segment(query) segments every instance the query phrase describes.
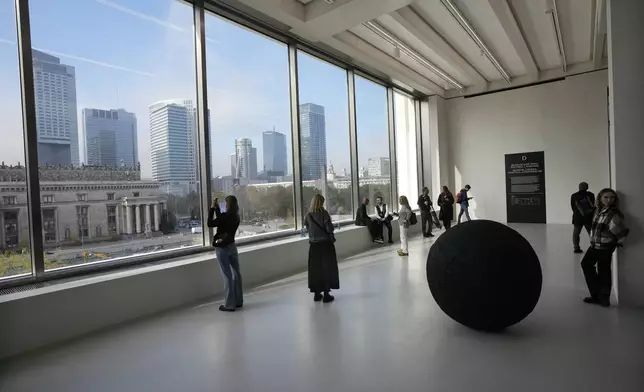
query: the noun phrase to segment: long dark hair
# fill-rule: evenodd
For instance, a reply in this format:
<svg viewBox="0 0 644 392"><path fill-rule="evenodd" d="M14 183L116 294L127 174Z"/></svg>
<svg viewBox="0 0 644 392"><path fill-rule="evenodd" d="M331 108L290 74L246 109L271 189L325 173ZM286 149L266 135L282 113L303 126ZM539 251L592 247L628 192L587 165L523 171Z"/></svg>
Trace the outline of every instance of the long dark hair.
<svg viewBox="0 0 644 392"><path fill-rule="evenodd" d="M443 192L446 196L449 196L453 198L453 195L449 189L445 184L442 188Z"/></svg>
<svg viewBox="0 0 644 392"><path fill-rule="evenodd" d="M610 188L605 188L601 190L597 196L596 201L596 206L598 210L598 211L602 211L606 206L604 206L601 200L604 194L608 193L612 193L614 195L615 199L612 205L611 206L612 209L619 210L619 198L616 191Z"/></svg>
<svg viewBox="0 0 644 392"><path fill-rule="evenodd" d="M233 215L237 217L239 217L239 209L238 200L235 195L230 195L225 198L225 200L228 205L227 210L226 212Z"/></svg>

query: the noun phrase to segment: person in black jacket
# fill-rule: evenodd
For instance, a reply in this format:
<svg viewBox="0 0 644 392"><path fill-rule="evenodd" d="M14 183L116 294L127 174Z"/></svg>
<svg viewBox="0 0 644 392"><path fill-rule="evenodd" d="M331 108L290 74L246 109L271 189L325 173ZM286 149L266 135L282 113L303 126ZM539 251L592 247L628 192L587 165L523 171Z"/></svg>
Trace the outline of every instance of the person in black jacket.
<svg viewBox="0 0 644 392"><path fill-rule="evenodd" d="M368 214L366 209L369 202L369 198L364 198L356 213L355 224L357 226L366 226L368 229L371 236L373 242L383 243L382 238L380 238L378 231L378 223L371 218Z"/></svg>
<svg viewBox="0 0 644 392"><path fill-rule="evenodd" d="M225 304L219 307L219 311L233 312L238 308L243 308L243 302L242 277L241 275L237 248L235 244L235 235L240 223L239 209L237 199L234 195L230 195L225 198L226 206L226 212L221 212L218 199L215 198L209 212L208 221L208 227L217 229L213 239L212 246L215 247L216 255L224 280Z"/></svg>
<svg viewBox="0 0 644 392"><path fill-rule="evenodd" d="M453 195L447 186L442 186L443 192L439 195L437 203L440 207L439 219L442 221L445 228L447 230L451 228L451 223L453 219L454 211L454 206L455 200Z"/></svg>
<svg viewBox="0 0 644 392"><path fill-rule="evenodd" d="M589 185L585 182L581 182L579 185L579 191L571 195L571 208L573 213L572 222L574 227L573 232L573 241L574 253L583 253L580 247L580 233L584 227L590 236L594 210L595 212L595 197L593 193L588 191Z"/></svg>
<svg viewBox="0 0 644 392"><path fill-rule="evenodd" d="M379 237L384 241L384 227L386 227L388 231L388 243L393 243L392 234L392 229L391 220L393 220L393 216L388 212L386 204L383 203L382 197L378 196L376 199L376 207L377 221L379 228Z"/></svg>
<svg viewBox="0 0 644 392"><path fill-rule="evenodd" d="M424 237L432 237L435 236L431 233L432 229L432 222L431 211L432 203L431 199L429 195L429 190L426 186L422 188L422 193L419 198L417 204L421 212L422 232Z"/></svg>

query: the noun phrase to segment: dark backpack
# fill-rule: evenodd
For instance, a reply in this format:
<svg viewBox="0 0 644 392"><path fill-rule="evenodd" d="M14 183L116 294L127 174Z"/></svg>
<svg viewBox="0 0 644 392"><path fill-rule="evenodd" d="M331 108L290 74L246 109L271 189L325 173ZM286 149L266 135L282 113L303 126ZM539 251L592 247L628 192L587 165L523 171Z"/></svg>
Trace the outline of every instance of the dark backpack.
<svg viewBox="0 0 644 392"><path fill-rule="evenodd" d="M413 212L412 211L410 218L409 223L410 221L410 225L416 225L417 223L417 217L415 213Z"/></svg>

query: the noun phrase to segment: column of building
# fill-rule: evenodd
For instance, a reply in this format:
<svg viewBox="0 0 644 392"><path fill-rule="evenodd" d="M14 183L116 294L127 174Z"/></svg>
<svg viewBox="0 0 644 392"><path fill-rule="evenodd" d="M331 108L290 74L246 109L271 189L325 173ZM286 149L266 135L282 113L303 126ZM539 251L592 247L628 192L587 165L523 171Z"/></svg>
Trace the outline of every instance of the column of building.
<svg viewBox="0 0 644 392"><path fill-rule="evenodd" d="M154 202L152 203L129 204L120 208L125 208L125 213L119 212L119 208L117 208L117 228L120 234L122 230L127 234L133 235L131 234L143 233L149 230L155 232L160 230L161 216L161 212L163 209L163 203ZM121 215L124 221L125 222L121 223Z"/></svg>
<svg viewBox="0 0 644 392"><path fill-rule="evenodd" d="M641 105L644 100L644 47L641 43L641 39L644 35L644 26L641 22L644 17L644 2L640 0L608 0L608 36L610 107L611 184L620 196L620 207L625 216L626 224L630 227L631 232L623 247L616 252L614 288L622 305L637 307L644 307L644 245L644 205L641 201L644 188L641 170L644 165L644 112Z"/></svg>

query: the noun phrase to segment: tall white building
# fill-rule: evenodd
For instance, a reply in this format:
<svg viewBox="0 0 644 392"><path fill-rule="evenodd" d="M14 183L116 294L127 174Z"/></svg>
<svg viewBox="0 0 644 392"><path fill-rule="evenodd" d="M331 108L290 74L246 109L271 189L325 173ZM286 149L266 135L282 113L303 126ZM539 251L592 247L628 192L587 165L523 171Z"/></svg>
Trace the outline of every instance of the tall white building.
<svg viewBox="0 0 644 392"><path fill-rule="evenodd" d="M90 108L83 108L82 113L82 121L84 139L85 159L87 164L94 165L136 167L139 161L138 152L137 120L135 114L128 112L123 109L110 109L106 110Z"/></svg>
<svg viewBox="0 0 644 392"><path fill-rule="evenodd" d="M377 157L375 158L368 158L368 165L367 167L369 177L373 177L390 176L390 162L389 158L383 157Z"/></svg>
<svg viewBox="0 0 644 392"><path fill-rule="evenodd" d="M72 164L76 165L80 164L79 153L79 147L75 74L75 68L61 63L59 58L34 49L33 54L33 60L36 114L36 120L38 135L38 159L40 164L67 165Z"/></svg>
<svg viewBox="0 0 644 392"><path fill-rule="evenodd" d="M165 100L149 105L151 169L153 179L161 183L163 188L171 190L172 194L180 191L184 193L196 189L197 179L197 161L195 109L191 100Z"/></svg>
<svg viewBox="0 0 644 392"><path fill-rule="evenodd" d="M239 138L235 140L235 154L234 159L233 176L237 178L242 178L250 180L254 180L257 179L257 150L252 145L252 141L247 138ZM233 158L231 155L231 167L233 164Z"/></svg>

